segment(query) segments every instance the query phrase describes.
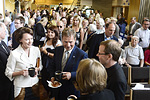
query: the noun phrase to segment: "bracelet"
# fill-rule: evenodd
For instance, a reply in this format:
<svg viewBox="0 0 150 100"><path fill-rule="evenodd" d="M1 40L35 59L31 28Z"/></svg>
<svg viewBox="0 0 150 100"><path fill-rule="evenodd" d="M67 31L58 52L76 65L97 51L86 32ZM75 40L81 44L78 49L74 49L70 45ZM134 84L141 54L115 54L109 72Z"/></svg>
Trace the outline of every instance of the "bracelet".
<svg viewBox="0 0 150 100"><path fill-rule="evenodd" d="M47 52L48 57L49 55L49 53Z"/></svg>

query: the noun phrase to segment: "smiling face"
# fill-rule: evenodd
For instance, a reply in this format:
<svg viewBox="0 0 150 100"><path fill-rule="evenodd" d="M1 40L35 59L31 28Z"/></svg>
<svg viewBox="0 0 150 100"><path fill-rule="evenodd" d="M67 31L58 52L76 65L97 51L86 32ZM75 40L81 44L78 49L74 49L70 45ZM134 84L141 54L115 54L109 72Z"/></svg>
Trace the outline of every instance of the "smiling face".
<svg viewBox="0 0 150 100"><path fill-rule="evenodd" d="M20 20L19 19L15 19L14 24L15 22L15 28L17 29L24 26L24 24L20 22Z"/></svg>
<svg viewBox="0 0 150 100"><path fill-rule="evenodd" d="M147 30L149 28L150 22L148 21L144 21L142 25L142 27L145 29L143 30Z"/></svg>
<svg viewBox="0 0 150 100"><path fill-rule="evenodd" d="M62 42L64 47L67 51L71 50L74 46L75 45L75 41L76 41L73 35L72 35L68 37L67 36L63 36L62 38Z"/></svg>
<svg viewBox="0 0 150 100"><path fill-rule="evenodd" d="M33 43L33 36L31 34L25 33L24 32L22 39L20 40L21 44L21 46L25 49L27 49L31 47Z"/></svg>
<svg viewBox="0 0 150 100"><path fill-rule="evenodd" d="M51 30L48 29L47 32L47 36L51 39L53 39L55 36L55 32Z"/></svg>

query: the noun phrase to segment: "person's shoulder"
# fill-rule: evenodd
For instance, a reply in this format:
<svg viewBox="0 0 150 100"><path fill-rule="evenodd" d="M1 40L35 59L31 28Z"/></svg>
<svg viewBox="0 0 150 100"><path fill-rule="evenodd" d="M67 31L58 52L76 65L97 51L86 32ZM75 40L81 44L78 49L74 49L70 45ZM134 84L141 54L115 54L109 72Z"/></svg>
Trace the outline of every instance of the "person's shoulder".
<svg viewBox="0 0 150 100"><path fill-rule="evenodd" d="M108 94L114 96L114 93L109 89L105 89L101 91L103 92L101 93Z"/></svg>
<svg viewBox="0 0 150 100"><path fill-rule="evenodd" d="M114 94L111 90L107 89L103 89L105 90L100 91L99 94L100 97L105 98L104 100L115 100L115 98Z"/></svg>
<svg viewBox="0 0 150 100"><path fill-rule="evenodd" d="M129 45L125 47L125 50L131 47Z"/></svg>
<svg viewBox="0 0 150 100"><path fill-rule="evenodd" d="M136 25L142 26L141 25L139 22L136 22Z"/></svg>
<svg viewBox="0 0 150 100"><path fill-rule="evenodd" d="M74 47L75 51L76 52L77 52L81 54L87 55L87 53L76 46Z"/></svg>
<svg viewBox="0 0 150 100"><path fill-rule="evenodd" d="M104 38L104 33L100 34L94 34L93 37L94 41L97 40L101 39L99 38Z"/></svg>

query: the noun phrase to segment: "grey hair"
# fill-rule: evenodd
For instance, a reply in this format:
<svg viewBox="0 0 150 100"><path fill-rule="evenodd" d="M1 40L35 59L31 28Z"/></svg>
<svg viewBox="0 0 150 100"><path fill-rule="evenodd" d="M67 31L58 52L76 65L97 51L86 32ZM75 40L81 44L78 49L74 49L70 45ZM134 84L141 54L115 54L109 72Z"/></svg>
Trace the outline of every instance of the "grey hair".
<svg viewBox="0 0 150 100"><path fill-rule="evenodd" d="M97 31L96 25L92 24L90 24L88 28L89 30L89 31L93 32Z"/></svg>
<svg viewBox="0 0 150 100"><path fill-rule="evenodd" d="M132 39L134 38L138 39L139 42L139 37L137 36L133 36Z"/></svg>

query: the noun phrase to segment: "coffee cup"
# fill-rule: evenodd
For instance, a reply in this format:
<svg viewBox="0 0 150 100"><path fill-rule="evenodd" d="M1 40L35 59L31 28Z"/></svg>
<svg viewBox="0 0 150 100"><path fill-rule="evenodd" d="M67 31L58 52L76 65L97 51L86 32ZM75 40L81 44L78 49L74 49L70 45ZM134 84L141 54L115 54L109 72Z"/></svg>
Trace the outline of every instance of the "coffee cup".
<svg viewBox="0 0 150 100"><path fill-rule="evenodd" d="M33 67L29 68L28 70L30 77L34 77L35 75L35 68Z"/></svg>
<svg viewBox="0 0 150 100"><path fill-rule="evenodd" d="M55 79L59 81L62 79L62 75L63 75L62 71L56 71L55 74Z"/></svg>
<svg viewBox="0 0 150 100"><path fill-rule="evenodd" d="M67 100L77 100L77 97L75 96L71 95L67 97Z"/></svg>

